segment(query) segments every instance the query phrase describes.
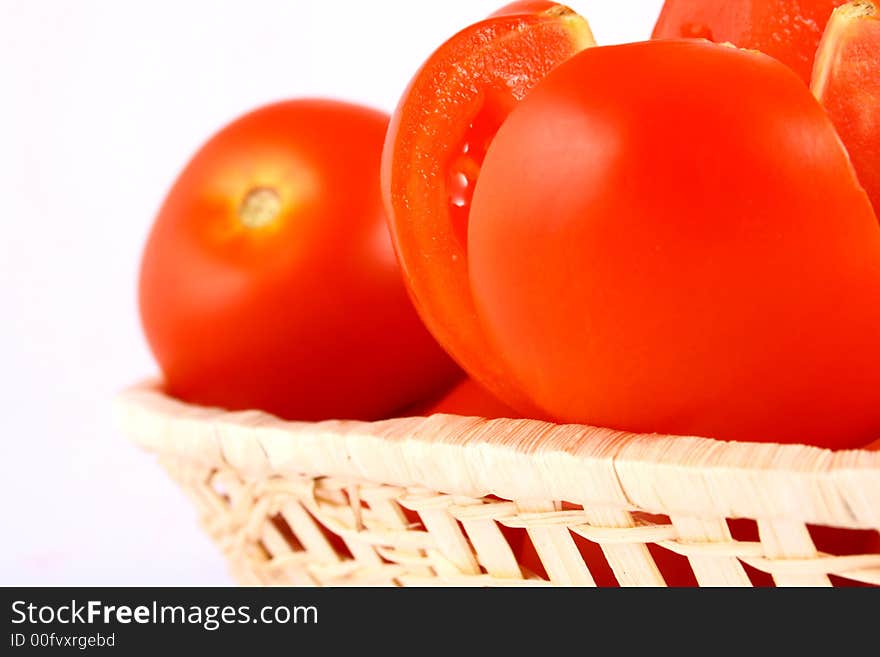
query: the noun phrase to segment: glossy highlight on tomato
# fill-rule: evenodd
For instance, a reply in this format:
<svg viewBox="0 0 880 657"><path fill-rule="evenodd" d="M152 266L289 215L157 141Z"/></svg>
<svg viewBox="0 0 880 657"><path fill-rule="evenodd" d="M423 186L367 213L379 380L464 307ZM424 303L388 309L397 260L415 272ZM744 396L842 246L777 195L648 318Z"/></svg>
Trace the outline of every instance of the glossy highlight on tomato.
<svg viewBox="0 0 880 657"><path fill-rule="evenodd" d="M587 22L569 9L556 3L528 1L508 4L491 17L459 32L434 52L414 76L392 116L382 159L382 187L394 244L414 303L424 322L444 348L479 382L508 404L535 412L493 353L476 319L468 281L467 227L471 198L485 152L498 128L535 83L571 54L595 44Z"/></svg>
<svg viewBox="0 0 880 657"><path fill-rule="evenodd" d="M462 374L422 325L407 295L387 229L378 182L380 155L389 117L381 112L338 101L301 99L264 106L232 122L207 141L178 176L158 214L143 255L139 288L141 317L147 340L162 370L167 392L186 401L232 409L260 409L288 419L382 418L448 387Z"/></svg>
<svg viewBox="0 0 880 657"><path fill-rule="evenodd" d="M731 43L738 47L758 50L775 58L792 68L805 82L809 84L815 54L825 26L834 8L842 4L847 0L666 0L653 33L653 38L704 38L719 43Z"/></svg>
<svg viewBox="0 0 880 657"><path fill-rule="evenodd" d="M585 50L556 68L513 110L490 145L475 189L469 224L469 273L476 310L495 351L534 402L558 421L591 424L638 432L681 434L750 441L799 442L838 448L863 445L880 434L880 228L829 118L794 73L769 56L699 41L655 41Z"/></svg>

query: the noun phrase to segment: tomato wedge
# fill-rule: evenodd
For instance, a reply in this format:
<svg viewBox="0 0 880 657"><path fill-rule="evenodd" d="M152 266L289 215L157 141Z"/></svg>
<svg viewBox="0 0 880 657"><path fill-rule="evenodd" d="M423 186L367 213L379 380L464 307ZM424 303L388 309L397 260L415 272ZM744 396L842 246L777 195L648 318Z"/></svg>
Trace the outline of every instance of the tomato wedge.
<svg viewBox="0 0 880 657"><path fill-rule="evenodd" d="M812 83L812 91L828 112L850 155L859 178L869 195L876 211L880 209L880 10L875 2L860 0L842 6L836 10L828 24L817 54Z"/></svg>
<svg viewBox="0 0 880 657"><path fill-rule="evenodd" d="M824 27L835 7L842 4L847 0L666 0L653 34L653 38L705 38L719 43L728 41L739 47L759 50L790 66L808 84L814 57Z"/></svg>
<svg viewBox="0 0 880 657"><path fill-rule="evenodd" d="M518 2L503 8L487 19L462 30L437 49L417 72L402 97L390 123L383 153L381 183L393 241L409 290L420 316L440 344L477 380L505 402L519 409L531 407L500 365L476 318L468 280L467 229L471 195L486 151L495 133L514 106L550 71L573 54L595 43L588 23L566 6L545 2Z"/></svg>

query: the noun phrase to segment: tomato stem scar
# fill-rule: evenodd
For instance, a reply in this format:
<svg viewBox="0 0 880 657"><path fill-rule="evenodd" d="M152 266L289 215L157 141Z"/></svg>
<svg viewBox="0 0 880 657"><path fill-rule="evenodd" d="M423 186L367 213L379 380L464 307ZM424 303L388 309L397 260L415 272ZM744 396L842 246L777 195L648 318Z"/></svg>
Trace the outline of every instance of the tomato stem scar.
<svg viewBox="0 0 880 657"><path fill-rule="evenodd" d="M250 189L242 201L238 209L238 216L243 225L249 228L260 228L269 224L277 218L281 208L281 200L274 188L260 186Z"/></svg>

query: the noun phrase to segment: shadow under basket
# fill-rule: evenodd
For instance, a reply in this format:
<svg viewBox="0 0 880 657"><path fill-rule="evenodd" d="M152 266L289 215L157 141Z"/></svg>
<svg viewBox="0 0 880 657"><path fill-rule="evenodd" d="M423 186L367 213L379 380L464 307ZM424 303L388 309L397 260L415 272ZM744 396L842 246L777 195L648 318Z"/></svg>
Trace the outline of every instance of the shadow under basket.
<svg viewBox="0 0 880 657"><path fill-rule="evenodd" d="M231 412L185 404L163 394L158 386L148 382L125 391L117 399L118 422L127 436L154 454L195 504L203 526L228 559L232 574L242 584L289 585L496 586L570 585L585 586L787 586L880 585L880 452L867 450L831 451L808 446L726 442L703 438L634 434L580 425L555 425L533 420L485 419L447 415L377 421L286 422L258 411Z"/></svg>

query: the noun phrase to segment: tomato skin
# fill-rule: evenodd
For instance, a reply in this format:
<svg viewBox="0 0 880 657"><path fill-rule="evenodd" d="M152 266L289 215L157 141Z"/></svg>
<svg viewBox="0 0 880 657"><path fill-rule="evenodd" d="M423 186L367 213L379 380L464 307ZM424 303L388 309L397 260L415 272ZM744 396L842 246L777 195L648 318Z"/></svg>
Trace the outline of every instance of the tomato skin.
<svg viewBox="0 0 880 657"><path fill-rule="evenodd" d="M666 0L653 33L654 39L706 38L717 43L731 43L741 48L755 49L770 55L789 66L808 84L816 51L824 28L835 7L845 4L846 0Z"/></svg>
<svg viewBox="0 0 880 657"><path fill-rule="evenodd" d="M488 19L469 26L440 46L419 69L403 94L391 120L383 153L381 182L393 240L413 302L429 330L467 373L510 405L539 416L493 353L480 328L471 299L467 271L467 218L469 198L487 144L509 112L548 71L576 51L594 44L588 23L565 6L539 0L527 0L506 5Z"/></svg>
<svg viewBox="0 0 880 657"><path fill-rule="evenodd" d="M337 101L301 99L264 106L232 122L206 142L178 176L158 214L143 255L139 292L142 324L150 346L164 374L168 392L188 402L234 409L260 409L289 419L380 418L440 390L462 374L421 325L408 298L388 235L378 182L379 160L388 117L377 111ZM241 220L248 195L256 189L271 190L268 211L276 216L266 224L247 226Z"/></svg>
<svg viewBox="0 0 880 657"><path fill-rule="evenodd" d="M793 73L770 57L700 41L655 41L585 50L550 73L510 115L490 146L475 190L469 228L470 280L479 317L496 349L534 401L558 421L592 424L630 431L694 435L742 441L804 442L833 447L856 447L880 436L880 228L828 117Z"/></svg>
<svg viewBox="0 0 880 657"><path fill-rule="evenodd" d="M469 377L465 377L436 399L413 408L403 414L416 415L449 414L490 419L503 418L521 418L522 415L499 400L481 385Z"/></svg>

